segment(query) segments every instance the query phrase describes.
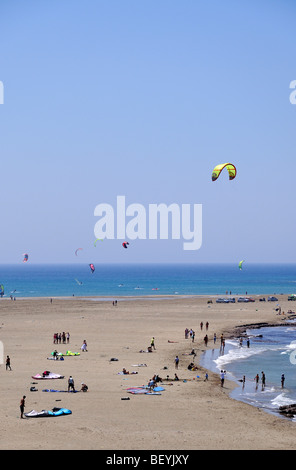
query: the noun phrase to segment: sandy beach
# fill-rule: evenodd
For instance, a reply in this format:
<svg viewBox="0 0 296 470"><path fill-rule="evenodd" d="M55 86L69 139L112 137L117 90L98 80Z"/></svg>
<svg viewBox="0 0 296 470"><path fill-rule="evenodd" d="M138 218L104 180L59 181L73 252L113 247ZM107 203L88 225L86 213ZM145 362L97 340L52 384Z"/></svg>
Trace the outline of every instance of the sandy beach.
<svg viewBox="0 0 296 470"><path fill-rule="evenodd" d="M119 299L116 307L110 300L104 301L76 298L45 298L19 299L15 301L0 299L0 338L4 347L4 364L0 365L1 431L0 448L10 450L82 449L87 450L202 450L287 450L295 448L295 422L269 414L251 406L229 398L229 391L236 385L227 379L222 389L219 376L209 371L209 381L204 381L206 371L200 367L197 372L186 369L192 358L189 354L193 347L196 352L195 365L199 364L199 356L205 349L204 341L205 329L200 330L200 322L209 322L207 348L214 348L213 334L227 338L234 336L237 327L262 322L279 325L287 319L288 315L278 315L272 302L259 302L243 304L226 304L206 303L210 297L183 297ZM173 378L176 372L180 381L164 381L162 395L132 395L125 389L148 384L153 374ZM47 410L57 407L69 408L72 412L70 416L20 419L19 403L22 395L26 396L25 412ZM64 393L42 392L43 389L67 390L67 380L71 374L79 390L83 381L90 387L87 393ZM31 377L46 370L63 375L65 379L36 381ZM65 357L64 361L49 360L54 349L64 353L68 350L81 353L79 357ZM53 344L54 332L70 332L69 344ZM280 296L282 310L286 312L292 307L285 296ZM185 339L184 331L186 327L195 330L195 340ZM142 352L147 350L153 336L156 348L152 353ZM11 359L11 371L5 369L5 359L8 354ZM175 369L174 359L177 354L180 358L179 369ZM87 341L87 353L80 350L83 340ZM124 368L131 373L127 375L119 374ZM38 391L29 391L33 385Z"/></svg>

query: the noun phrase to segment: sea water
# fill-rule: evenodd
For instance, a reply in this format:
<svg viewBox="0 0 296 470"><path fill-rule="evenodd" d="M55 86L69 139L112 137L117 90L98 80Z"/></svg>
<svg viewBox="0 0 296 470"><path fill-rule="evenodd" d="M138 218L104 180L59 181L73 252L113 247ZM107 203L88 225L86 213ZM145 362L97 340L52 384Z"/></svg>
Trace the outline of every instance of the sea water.
<svg viewBox="0 0 296 470"><path fill-rule="evenodd" d="M224 349L220 349L220 345L217 341L217 348L206 351L201 358L201 365L217 373L226 369L226 377L236 382L237 386L231 393L231 397L262 409L268 412L278 414L279 406L296 403L296 323L291 320L287 326L266 327L246 330L246 334L249 339L249 347L245 336L241 344L239 339L226 341ZM266 379L264 388L261 384L262 372L264 372ZM282 373L285 377L284 387L282 389L281 380ZM255 376L259 374L259 383L256 385ZM245 375L245 383L241 382Z"/></svg>
<svg viewBox="0 0 296 470"><path fill-rule="evenodd" d="M246 265L242 270L238 270L238 265L224 264L146 264L106 265L98 263L94 266L96 271L92 273L88 264L50 265L39 265L28 262L14 265L0 265L0 284L4 284L5 296L26 297L61 296L110 296L114 297L125 296L188 295L224 295L231 292L232 295L259 294L290 294L296 292L296 265Z"/></svg>

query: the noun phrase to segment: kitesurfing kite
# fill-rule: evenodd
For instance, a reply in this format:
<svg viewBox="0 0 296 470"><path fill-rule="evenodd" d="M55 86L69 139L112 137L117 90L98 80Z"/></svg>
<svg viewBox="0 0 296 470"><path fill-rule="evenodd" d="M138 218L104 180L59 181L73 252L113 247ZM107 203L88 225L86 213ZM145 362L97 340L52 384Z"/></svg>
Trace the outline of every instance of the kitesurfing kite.
<svg viewBox="0 0 296 470"><path fill-rule="evenodd" d="M77 254L79 250L84 250L82 248L77 248L79 249L76 249L75 254L77 257Z"/></svg>
<svg viewBox="0 0 296 470"><path fill-rule="evenodd" d="M242 265L244 261L245 260L243 260L239 262L239 269L242 270Z"/></svg>
<svg viewBox="0 0 296 470"><path fill-rule="evenodd" d="M28 260L28 254L23 254L24 257L23 262L27 262Z"/></svg>
<svg viewBox="0 0 296 470"><path fill-rule="evenodd" d="M96 248L97 241L103 241L103 239L99 239L99 238L95 240L94 245Z"/></svg>
<svg viewBox="0 0 296 470"><path fill-rule="evenodd" d="M89 263L89 266L91 270L92 274L95 270L95 266L91 263L90 265Z"/></svg>
<svg viewBox="0 0 296 470"><path fill-rule="evenodd" d="M236 168L233 164L229 163L223 163L225 164L220 164L215 167L212 173L212 181L216 181L220 175L220 174L225 167L227 168L229 176L229 180L233 180L236 176Z"/></svg>
<svg viewBox="0 0 296 470"><path fill-rule="evenodd" d="M129 245L129 242L126 242L126 241L122 243L122 246L127 249L128 246L126 245Z"/></svg>

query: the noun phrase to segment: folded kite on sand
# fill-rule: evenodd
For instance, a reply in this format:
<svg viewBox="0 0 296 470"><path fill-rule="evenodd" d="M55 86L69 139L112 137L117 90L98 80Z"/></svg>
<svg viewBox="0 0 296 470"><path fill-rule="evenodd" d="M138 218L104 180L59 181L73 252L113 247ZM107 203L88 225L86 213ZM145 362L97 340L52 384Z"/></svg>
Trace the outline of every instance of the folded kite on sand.
<svg viewBox="0 0 296 470"><path fill-rule="evenodd" d="M39 412L32 410L29 412L24 414L28 418L53 417L55 417L64 415L68 415L72 413L72 411L68 409L64 408L54 408L50 411L51 410L43 410Z"/></svg>
<svg viewBox="0 0 296 470"><path fill-rule="evenodd" d="M158 386L154 387L151 391L148 387L143 386L141 387L132 387L127 389L127 392L132 394L136 394L155 395L161 395L161 391L166 390L162 387L160 386L156 387Z"/></svg>
<svg viewBox="0 0 296 470"><path fill-rule="evenodd" d="M45 371L41 374L37 374L33 376L32 377L32 378L37 380L46 379L62 379L65 377L59 374L54 373L47 371Z"/></svg>
<svg viewBox="0 0 296 470"><path fill-rule="evenodd" d="M81 354L78 352L74 352L67 350L69 351L65 351L67 352L65 353L60 352L55 354L55 352L54 350L51 354L53 357L54 355L59 356L78 356Z"/></svg>
<svg viewBox="0 0 296 470"><path fill-rule="evenodd" d="M79 390L64 390L48 389L44 389L41 391L46 392L54 392L58 393L56 392L63 393L61 392L66 393L77 393L81 391Z"/></svg>

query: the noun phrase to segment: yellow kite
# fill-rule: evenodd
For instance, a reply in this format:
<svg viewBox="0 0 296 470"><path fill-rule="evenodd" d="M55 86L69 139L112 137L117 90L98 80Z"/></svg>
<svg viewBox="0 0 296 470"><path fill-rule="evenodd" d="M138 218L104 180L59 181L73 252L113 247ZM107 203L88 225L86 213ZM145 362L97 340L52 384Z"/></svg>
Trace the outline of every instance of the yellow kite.
<svg viewBox="0 0 296 470"><path fill-rule="evenodd" d="M215 167L212 173L212 181L216 181L220 175L221 171L226 167L228 171L229 177L230 180L234 179L236 175L236 168L233 164L229 163L223 163L225 164L220 164Z"/></svg>

